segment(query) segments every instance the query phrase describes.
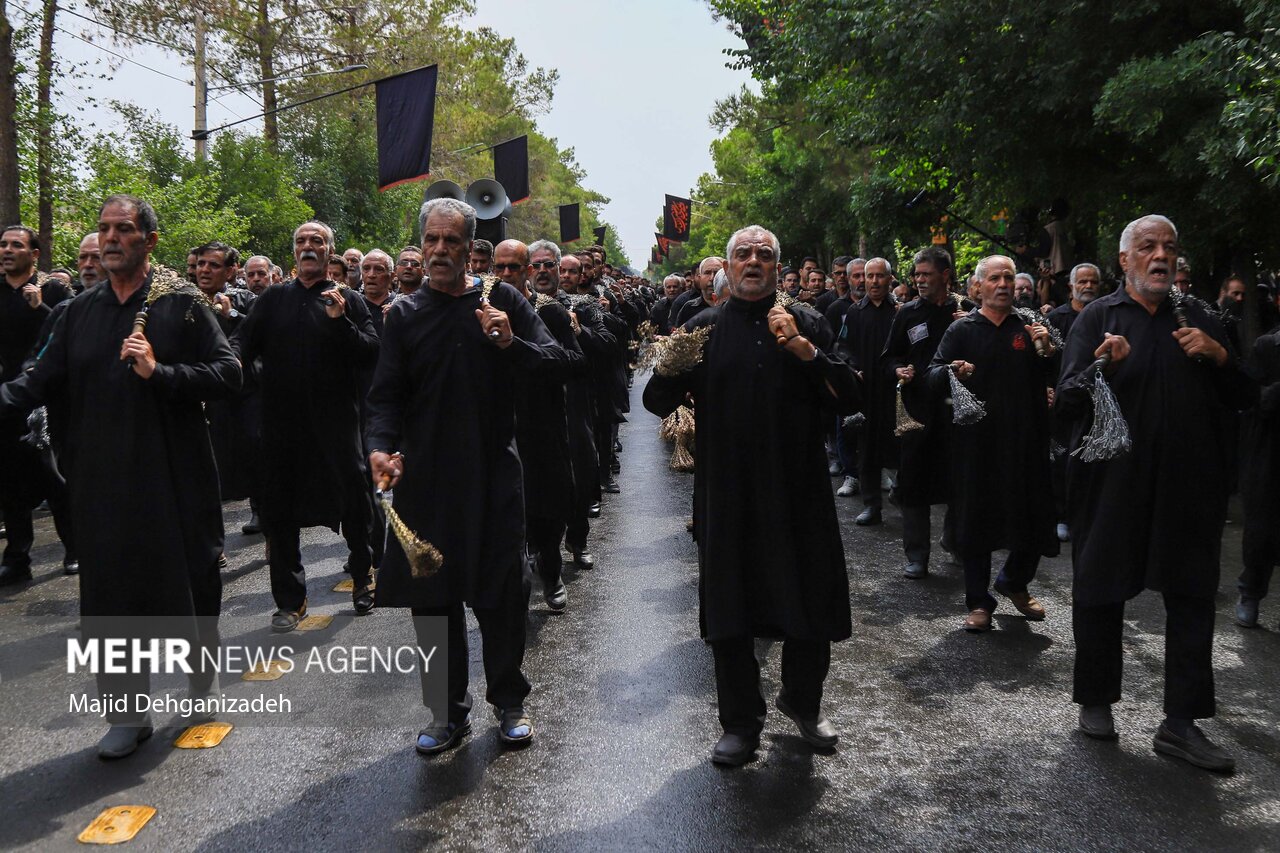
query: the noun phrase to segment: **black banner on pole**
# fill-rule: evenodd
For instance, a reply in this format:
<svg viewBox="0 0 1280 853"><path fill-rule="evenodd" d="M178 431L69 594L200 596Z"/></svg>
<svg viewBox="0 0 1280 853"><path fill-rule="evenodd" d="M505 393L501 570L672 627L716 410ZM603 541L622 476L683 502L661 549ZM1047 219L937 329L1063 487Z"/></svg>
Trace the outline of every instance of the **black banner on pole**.
<svg viewBox="0 0 1280 853"><path fill-rule="evenodd" d="M437 65L430 65L377 81L375 87L378 163L378 185L380 191L403 183L420 180L429 176L437 75Z"/></svg>
<svg viewBox="0 0 1280 853"><path fill-rule="evenodd" d="M580 226L579 203L574 203L559 206L560 234L560 243L568 243L580 238Z"/></svg>
<svg viewBox="0 0 1280 853"><path fill-rule="evenodd" d="M502 185L510 201L515 204L526 200L530 197L528 155L528 136L521 136L493 147L494 171L495 179Z"/></svg>
<svg viewBox="0 0 1280 853"><path fill-rule="evenodd" d="M667 194L664 209L664 236L673 241L682 243L688 241L690 233L691 209L691 199L674 196Z"/></svg>
<svg viewBox="0 0 1280 853"><path fill-rule="evenodd" d="M604 246L607 232L607 226L597 226L593 231L597 245Z"/></svg>

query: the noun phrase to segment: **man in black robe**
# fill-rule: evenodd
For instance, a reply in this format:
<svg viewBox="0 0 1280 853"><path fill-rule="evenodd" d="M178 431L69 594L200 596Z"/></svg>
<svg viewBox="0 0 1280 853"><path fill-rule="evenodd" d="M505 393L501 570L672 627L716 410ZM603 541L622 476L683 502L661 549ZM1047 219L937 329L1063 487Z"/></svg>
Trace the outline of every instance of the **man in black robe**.
<svg viewBox="0 0 1280 853"><path fill-rule="evenodd" d="M1275 565L1280 561L1280 328L1257 337L1253 347L1252 366L1262 383L1260 398L1256 407L1244 413L1242 418L1240 488L1244 517L1242 557L1243 569L1237 581L1239 597L1236 607L1236 621L1243 627L1253 628L1258 625L1259 603L1267 594Z"/></svg>
<svg viewBox="0 0 1280 853"><path fill-rule="evenodd" d="M717 257L709 257L700 264L698 282L699 294L684 304L674 322L673 327L682 327L698 314L714 305L714 284L715 276L723 269L724 259Z"/></svg>
<svg viewBox="0 0 1280 853"><path fill-rule="evenodd" d="M1081 705L1080 728L1092 737L1114 738L1115 730L1110 706L1121 697L1124 603L1146 589L1162 592L1166 611L1164 719L1154 739L1154 749L1211 770L1231 771L1234 760L1211 742L1193 722L1215 715L1212 649L1221 537L1225 521L1230 479L1224 412L1250 408L1258 390L1231 351L1220 320L1194 302L1183 308L1188 326L1182 327L1168 297L1178 254L1177 230L1167 218L1151 215L1128 224L1120 239L1119 261L1125 275L1125 286L1091 303L1075 322L1067 345L1057 395L1058 416L1074 420L1073 449L1091 425L1092 363L1105 352L1111 359L1105 377L1120 406L1131 435L1132 450L1108 461L1085 462L1074 456L1068 462L1068 503L1074 574L1073 626L1076 648L1073 700ZM1197 511L1185 512L1186 483L1196 484Z"/></svg>
<svg viewBox="0 0 1280 853"><path fill-rule="evenodd" d="M669 335L674 325L675 318L672 314L673 305L676 300L684 291L684 281L680 276L673 274L667 276L663 282L664 296L657 301L651 309L650 318L655 330L655 334L662 335Z"/></svg>
<svg viewBox="0 0 1280 853"><path fill-rule="evenodd" d="M1065 342L1074 323L1085 306L1097 297L1101 279L1098 267L1088 263L1081 263L1071 269L1069 276L1070 299L1049 312L1045 318ZM1058 454L1051 463L1051 470L1055 503L1056 533L1060 542L1070 541L1069 527L1067 523L1066 482L1067 454L1063 452ZM1053 421L1053 438L1063 449L1070 443L1071 422L1055 417Z"/></svg>
<svg viewBox="0 0 1280 853"><path fill-rule="evenodd" d="M883 368L891 373L890 382L902 384L902 400L908 415L923 427L901 434L897 492L903 519L903 547L908 562L903 575L909 579L926 578L931 550L931 506L948 502L950 460L946 449L950 412L929 389L924 377L946 329L963 314L952 292L953 270L951 255L941 247L931 246L917 253L913 260L913 276L920 296L899 309L894 317L882 357ZM944 524L944 544L951 544L951 514L949 509Z"/></svg>
<svg viewBox="0 0 1280 853"><path fill-rule="evenodd" d="M702 634L713 649L722 736L712 754L712 762L733 766L747 762L757 747L766 716L753 637L783 638L782 687L776 707L795 721L806 740L822 749L835 746L838 736L819 708L833 643L851 636L851 621L844 553L826 466L823 436L834 414L856 408L857 387L849 367L825 354L817 341L826 333L822 318L804 309L789 310L775 304L780 251L776 237L757 225L735 232L728 245L730 299L693 320L694 330L711 329L698 364L671 376L657 367L644 392L644 406L663 419L692 396L696 406L695 526L700 558L700 618Z"/></svg>
<svg viewBox="0 0 1280 853"><path fill-rule="evenodd" d="M996 255L981 260L975 269L982 293L982 307L949 325L939 344L927 376L935 395L951 397L949 374L953 373L985 407L985 415L973 423L951 425L951 497L956 551L964 567L967 616L962 627L971 633L989 631L997 601L990 593L992 551L1008 549L1009 555L993 587L1031 621L1045 619L1044 607L1027 591L1041 557L1057 555L1049 477L1048 389L1052 380L1052 360L1038 355L1035 341L1049 341L1048 328L1039 324L1028 326L1013 312L1016 265L1012 258Z"/></svg>
<svg viewBox="0 0 1280 853"><path fill-rule="evenodd" d="M894 303L888 294L890 275L888 262L882 258L873 258L865 264L865 297L850 307L844 321L839 351L853 369L862 386L863 409L866 419L858 446L858 479L865 508L854 520L858 526L882 524L882 474L884 469L897 467L894 435L894 380L881 368L880 361L896 312Z"/></svg>
<svg viewBox="0 0 1280 853"><path fill-rule="evenodd" d="M395 297L391 290L393 279L393 263L389 255L381 249L373 249L364 256L361 265L361 274L363 285L362 297L376 333L381 336L385 315ZM371 379L372 365L367 372Z"/></svg>
<svg viewBox="0 0 1280 853"><path fill-rule="evenodd" d="M415 246L409 246L402 249L398 256L396 268L396 293L401 296L407 296L417 291L422 285L424 274L423 257L421 249Z"/></svg>
<svg viewBox="0 0 1280 853"><path fill-rule="evenodd" d="M70 301L34 369L0 388L0 414L12 415L61 397L68 411L67 453L63 458L71 495L71 512L81 550L80 609L85 637L120 636L119 617L153 617L180 622L193 641L193 653L216 652L222 583L216 566L224 541L216 467L200 402L233 393L240 386L241 370L210 309L188 291L153 297L181 282L176 273L152 267L148 258L158 239L158 225L152 207L137 198L120 195L107 198L98 214L101 258L110 280ZM149 717L130 701L129 708L108 713L111 729L98 745L101 758L120 758L153 733ZM118 696L148 692L147 673L112 674L98 674L98 690ZM215 673L201 668L189 678L192 695L204 699L215 686ZM136 317L146 306L148 319L144 333L132 331ZM135 628L145 636L154 623Z"/></svg>
<svg viewBox="0 0 1280 853"><path fill-rule="evenodd" d="M102 267L97 232L93 231L86 235L81 241L77 258L78 281L73 285L73 289L77 295L85 290L94 286L107 278L105 272Z"/></svg>
<svg viewBox="0 0 1280 853"><path fill-rule="evenodd" d="M270 621L273 632L292 632L307 610L307 591L300 550L300 528L323 526L342 533L350 550L346 568L353 580L353 604L358 615L372 609L370 533L372 502L364 466L360 429L361 372L375 364L379 341L363 299L353 291L325 278L326 261L333 250L333 231L324 223L314 221L302 224L293 234L297 278L263 293L237 334L236 343L243 364L261 358L262 418L264 481L261 516L270 545L271 584L277 610Z"/></svg>
<svg viewBox="0 0 1280 853"><path fill-rule="evenodd" d="M50 490L44 486L49 478L42 466L40 452L22 439L28 432L26 413L21 411L0 419L0 506L7 538L0 567L0 586L22 583L31 580L30 550L34 542L33 509ZM34 271L39 252L36 232L26 226L14 225L0 230L0 266L5 280L0 286L0 383L18 377L52 309L41 286L43 277ZM56 518L66 517L65 505L55 499ZM75 554L68 553L68 567Z"/></svg>
<svg viewBox="0 0 1280 853"><path fill-rule="evenodd" d="M571 379L567 385L567 412L572 466L575 485L575 511L566 524L565 545L580 568L590 570L594 568L594 557L587 549L591 518L599 516L602 492L599 471L600 459L595 437L596 389L591 367L592 361L608 359L615 342L612 334L605 325L599 306L589 297L576 295L581 276L581 262L575 255L564 255L560 262L558 299L570 313L577 332L576 339L588 363L587 377Z"/></svg>
<svg viewBox="0 0 1280 853"><path fill-rule="evenodd" d="M428 286L394 305L386 321L382 350L368 401L367 431L373 482L395 489L395 508L408 527L442 552L443 566L428 577L415 577L397 540L391 541L379 579L379 605L412 608L420 647L432 642L422 634L426 616L447 618L447 709L432 708L432 723L418 735L417 749L426 755L455 746L471 727L465 604L471 607L481 631L488 700L498 715L500 740L517 745L532 739L532 725L522 706L531 686L522 673L528 592L523 573L525 534L521 463L515 443L515 385L542 370L560 371L566 358L525 297L507 283L473 288L465 266L475 232L475 209L454 199L434 199L423 204L419 221L428 267ZM425 705L428 674L423 672Z"/></svg>

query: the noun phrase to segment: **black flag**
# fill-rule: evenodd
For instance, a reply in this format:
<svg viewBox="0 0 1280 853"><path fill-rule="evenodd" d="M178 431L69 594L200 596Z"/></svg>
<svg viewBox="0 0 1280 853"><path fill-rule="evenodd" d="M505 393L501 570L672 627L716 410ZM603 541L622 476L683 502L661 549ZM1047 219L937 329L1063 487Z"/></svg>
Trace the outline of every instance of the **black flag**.
<svg viewBox="0 0 1280 853"><path fill-rule="evenodd" d="M662 260L656 247L651 250L651 265L656 267L661 265Z"/></svg>
<svg viewBox="0 0 1280 853"><path fill-rule="evenodd" d="M607 226L600 226L593 229L593 231L597 245L604 246L607 232Z"/></svg>
<svg viewBox="0 0 1280 853"><path fill-rule="evenodd" d="M666 203L664 207L664 236L675 242L687 242L690 234L691 200L666 194Z"/></svg>
<svg viewBox="0 0 1280 853"><path fill-rule="evenodd" d="M378 162L378 183L380 192L398 184L424 179L429 176L437 75L437 65L430 65L379 80L375 84Z"/></svg>
<svg viewBox="0 0 1280 853"><path fill-rule="evenodd" d="M655 231L655 236L658 246L657 250L662 257L667 257L669 254L671 240L670 240L665 236L656 232Z"/></svg>
<svg viewBox="0 0 1280 853"><path fill-rule="evenodd" d="M560 240L561 244L571 242L580 238L580 228L579 203L575 203L559 206L560 232Z"/></svg>
<svg viewBox="0 0 1280 853"><path fill-rule="evenodd" d="M529 184L528 151L528 136L520 136L493 147L494 169L495 179L502 185L510 201L514 204L528 199L530 195Z"/></svg>

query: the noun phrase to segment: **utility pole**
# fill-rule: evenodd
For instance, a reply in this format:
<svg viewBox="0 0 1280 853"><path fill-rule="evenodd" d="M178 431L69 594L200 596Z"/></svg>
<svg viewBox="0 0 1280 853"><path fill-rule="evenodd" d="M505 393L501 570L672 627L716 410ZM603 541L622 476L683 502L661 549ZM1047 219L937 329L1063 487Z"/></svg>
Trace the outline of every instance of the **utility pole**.
<svg viewBox="0 0 1280 853"><path fill-rule="evenodd" d="M51 86L53 70L52 52L57 8L57 0L45 0L37 66L37 141L38 231L40 247L39 269L46 272L53 268L53 216L51 171L52 147L51 137L52 127Z"/></svg>
<svg viewBox="0 0 1280 853"><path fill-rule="evenodd" d="M205 161L207 153L207 81L205 59L206 37L205 19L203 11L197 8L194 13L195 54L194 59L194 87L195 91L194 104L195 114L193 134L195 141L195 154L198 161Z"/></svg>

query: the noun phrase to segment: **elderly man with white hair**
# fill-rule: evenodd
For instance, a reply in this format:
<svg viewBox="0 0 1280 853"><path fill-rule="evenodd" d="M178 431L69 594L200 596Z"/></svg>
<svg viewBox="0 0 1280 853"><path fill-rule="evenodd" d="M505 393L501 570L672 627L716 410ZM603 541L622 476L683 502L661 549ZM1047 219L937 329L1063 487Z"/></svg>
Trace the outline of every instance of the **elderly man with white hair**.
<svg viewBox="0 0 1280 853"><path fill-rule="evenodd" d="M821 749L833 748L839 737L820 711L823 686L830 661L830 643L851 636L851 619L843 548L827 471L823 437L834 413L856 410L858 391L849 367L825 354L831 338L822 317L804 308L785 308L776 302L780 251L776 236L757 225L736 232L727 245L727 299L697 315L687 327L691 335L706 335L700 360L657 368L644 393L645 408L664 418L691 396L696 404L695 537L699 545L701 629L714 655L720 721L724 732L712 754L712 762L736 767L752 759L766 717L753 638L783 639L779 709L796 722L804 738Z"/></svg>
<svg viewBox="0 0 1280 853"><path fill-rule="evenodd" d="M1095 359L1110 358L1103 371L1130 429L1132 451L1110 460L1087 462L1075 456L1068 461L1068 510L1073 549L1073 625L1076 649L1073 700L1081 706L1080 729L1093 738L1110 739L1117 737L1110 706L1121 698L1125 603L1147 588L1162 593L1166 612L1164 714L1154 740L1154 750L1221 773L1234 769L1232 757L1208 739L1193 721L1215 715L1212 649L1221 542L1231 478L1227 463L1227 411L1247 409L1258 391L1231 350L1221 320L1195 303L1175 306L1170 299L1179 251L1177 229L1166 217L1151 215L1132 221L1121 234L1118 254L1125 286L1090 303L1076 321L1068 339L1057 394L1058 416L1072 420L1074 448L1091 425L1093 408L1088 391L1096 377ZM1196 483L1196 512L1185 512L1185 483Z"/></svg>

